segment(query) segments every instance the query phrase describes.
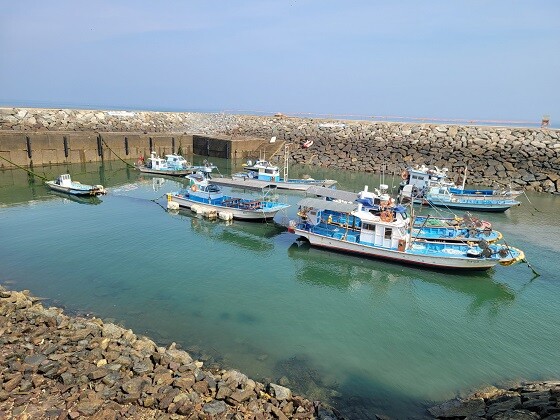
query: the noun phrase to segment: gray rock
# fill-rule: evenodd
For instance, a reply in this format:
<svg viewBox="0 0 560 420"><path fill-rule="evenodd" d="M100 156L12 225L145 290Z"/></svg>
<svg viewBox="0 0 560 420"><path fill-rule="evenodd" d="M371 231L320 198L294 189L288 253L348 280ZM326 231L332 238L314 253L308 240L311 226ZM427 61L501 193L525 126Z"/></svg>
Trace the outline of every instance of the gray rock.
<svg viewBox="0 0 560 420"><path fill-rule="evenodd" d="M427 410L435 417L453 417L480 416L485 414L485 403L483 398L473 398L471 399L455 399L430 408Z"/></svg>
<svg viewBox="0 0 560 420"><path fill-rule="evenodd" d="M540 419L540 416L533 412L526 410L511 410L496 414L491 420L535 420Z"/></svg>
<svg viewBox="0 0 560 420"><path fill-rule="evenodd" d="M292 398L292 394L290 389L277 384L271 383L269 385L270 394L279 400L285 400L290 399Z"/></svg>
<svg viewBox="0 0 560 420"><path fill-rule="evenodd" d="M203 409L202 407L203 412L208 414L212 416L215 416L220 414L226 412L227 408L226 402L222 401L213 401L208 403L204 404Z"/></svg>

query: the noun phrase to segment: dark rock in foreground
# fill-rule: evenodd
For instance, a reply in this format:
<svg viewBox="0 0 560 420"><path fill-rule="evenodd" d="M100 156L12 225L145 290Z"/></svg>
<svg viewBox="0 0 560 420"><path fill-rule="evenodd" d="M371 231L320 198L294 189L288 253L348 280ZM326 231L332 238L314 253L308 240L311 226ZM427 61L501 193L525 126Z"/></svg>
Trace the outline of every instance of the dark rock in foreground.
<svg viewBox="0 0 560 420"><path fill-rule="evenodd" d="M436 418L449 419L485 419L500 420L511 419L526 420L537 419L560 420L560 381L527 383L507 389L501 389L492 387L476 393L467 398L451 400L430 408L429 413Z"/></svg>
<svg viewBox="0 0 560 420"><path fill-rule="evenodd" d="M137 336L131 331L95 318L68 317L59 308L46 308L26 291L20 292L7 291L0 286L0 418L33 418L74 419L78 418L111 419L125 418L142 419L154 418L223 419L313 419L336 419L341 417L327 407L292 394L289 389L277 384L261 384L234 370L204 370L202 362L193 360L188 353L177 348L174 343L167 348L158 346L148 338Z"/></svg>

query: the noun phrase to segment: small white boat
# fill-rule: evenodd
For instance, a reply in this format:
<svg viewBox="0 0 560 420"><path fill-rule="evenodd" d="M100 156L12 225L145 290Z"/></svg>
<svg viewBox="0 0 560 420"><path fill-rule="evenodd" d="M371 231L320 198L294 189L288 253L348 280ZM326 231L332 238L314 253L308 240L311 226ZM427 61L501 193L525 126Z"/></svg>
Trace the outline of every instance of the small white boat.
<svg viewBox="0 0 560 420"><path fill-rule="evenodd" d="M263 187L268 186L272 186L280 189L301 190L305 190L310 187L315 185L327 187L333 187L338 181L326 179L317 180L309 177L305 178L292 178L292 179L280 176L280 168L277 166L268 164L260 166L257 170L253 170L245 172L236 173L232 175L232 179L237 179L242 181L246 180L256 181L257 183L261 183ZM240 185L245 184L241 182ZM224 182L222 180L218 182Z"/></svg>
<svg viewBox="0 0 560 420"><path fill-rule="evenodd" d="M247 171L259 171L259 169L268 168L266 167L273 166L269 161L258 159L254 162L251 160L247 160L245 164L242 165L244 170Z"/></svg>
<svg viewBox="0 0 560 420"><path fill-rule="evenodd" d="M83 184L77 181L72 181L70 174L61 174L56 180L50 181L45 182L48 187L55 191L61 192L73 195L80 196L95 196L99 195L106 194L106 191L103 185L91 185Z"/></svg>
<svg viewBox="0 0 560 420"><path fill-rule="evenodd" d="M152 152L150 158L148 158L148 162L144 164L143 160L139 159L136 166L138 170L144 173L173 176L185 176L201 170L202 166L198 165L193 165L186 160L183 156L174 154L169 154L162 158L158 156L155 152Z"/></svg>
<svg viewBox="0 0 560 420"><path fill-rule="evenodd" d="M525 258L523 252L507 245L493 244L481 240L477 244L419 239L413 233L409 216L403 206L382 206L376 209L365 205L361 202L353 203L334 201L322 198L305 198L299 202L299 219L290 221L289 230L307 241L313 246L406 264L420 265L433 268L451 270L487 270L499 264L510 265ZM378 196L374 194L369 198L366 187L359 196L361 200Z"/></svg>
<svg viewBox="0 0 560 420"><path fill-rule="evenodd" d="M220 187L212 182L204 173L197 173L186 177L191 181L189 187L173 193L168 193L168 201L176 203L180 206L203 212L210 210L216 211L216 217L226 220L230 219L251 220L271 220L281 210L288 208L288 204L268 200L265 193L261 199L249 199L230 196L223 194Z"/></svg>

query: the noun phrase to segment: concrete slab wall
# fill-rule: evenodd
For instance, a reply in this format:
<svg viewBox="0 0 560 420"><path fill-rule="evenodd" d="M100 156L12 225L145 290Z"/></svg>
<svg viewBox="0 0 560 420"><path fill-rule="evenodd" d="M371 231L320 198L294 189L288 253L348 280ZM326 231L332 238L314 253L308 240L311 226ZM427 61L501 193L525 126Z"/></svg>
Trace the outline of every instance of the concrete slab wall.
<svg viewBox="0 0 560 420"><path fill-rule="evenodd" d="M139 156L148 157L153 150L161 156L180 151L185 155L193 154L192 136L181 133L116 133L45 131L35 132L0 131L0 158L0 168L11 168L18 166L37 166L70 163L82 163L99 162L103 160L137 160Z"/></svg>

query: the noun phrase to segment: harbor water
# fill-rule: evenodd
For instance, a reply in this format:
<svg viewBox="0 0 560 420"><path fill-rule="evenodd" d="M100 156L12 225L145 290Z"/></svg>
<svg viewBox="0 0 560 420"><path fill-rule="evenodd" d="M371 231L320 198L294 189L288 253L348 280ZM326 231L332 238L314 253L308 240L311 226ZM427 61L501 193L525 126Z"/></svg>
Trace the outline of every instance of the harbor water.
<svg viewBox="0 0 560 420"><path fill-rule="evenodd" d="M320 399L333 405L349 419L374 419L376 413L401 418L423 418L426 407L487 385L505 385L516 381L560 378L560 196L532 193L520 196L523 205L498 214L479 214L504 235L505 242L524 251L528 262L541 275L535 278L530 267L523 263L474 274L443 273L326 251L299 244L285 226L296 214L300 192L274 192L276 199L293 205L270 223L209 221L186 210L167 212L165 193L178 190L186 181L143 174L118 162L106 162L103 167L96 164L34 168L37 173L50 179L68 171L73 179L87 184L103 184L110 192L96 199L78 199L50 192L39 179L19 170L0 170L0 283L12 290L26 289L69 312L109 319L165 346L174 341L210 366L237 368L259 382L277 381L310 399ZM395 188L399 176L335 171L316 167L292 166L289 175L337 179L340 189L359 191L367 184L371 190L382 182ZM241 163L214 159L224 175L241 169ZM224 188L237 195L255 198L255 192ZM436 214L436 210L424 209L424 213Z"/></svg>

